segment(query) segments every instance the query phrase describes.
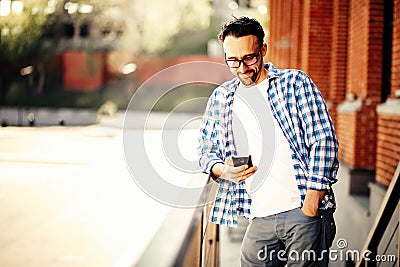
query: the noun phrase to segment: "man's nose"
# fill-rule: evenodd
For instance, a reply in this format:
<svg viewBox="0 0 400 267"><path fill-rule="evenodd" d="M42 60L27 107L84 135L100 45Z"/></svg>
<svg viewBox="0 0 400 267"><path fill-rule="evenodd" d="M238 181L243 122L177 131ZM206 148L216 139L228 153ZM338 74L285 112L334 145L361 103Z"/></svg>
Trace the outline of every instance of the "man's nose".
<svg viewBox="0 0 400 267"><path fill-rule="evenodd" d="M238 72L245 73L248 69L248 67L243 63L245 62L241 62L241 63L238 69Z"/></svg>

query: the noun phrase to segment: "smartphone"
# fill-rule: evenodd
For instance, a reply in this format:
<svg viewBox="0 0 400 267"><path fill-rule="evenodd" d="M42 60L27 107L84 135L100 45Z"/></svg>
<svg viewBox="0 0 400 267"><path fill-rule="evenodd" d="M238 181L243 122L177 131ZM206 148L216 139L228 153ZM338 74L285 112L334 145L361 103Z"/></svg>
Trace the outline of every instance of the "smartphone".
<svg viewBox="0 0 400 267"><path fill-rule="evenodd" d="M232 159L234 166L236 167L247 164L249 168L253 166L251 158L251 155L248 156L233 156Z"/></svg>

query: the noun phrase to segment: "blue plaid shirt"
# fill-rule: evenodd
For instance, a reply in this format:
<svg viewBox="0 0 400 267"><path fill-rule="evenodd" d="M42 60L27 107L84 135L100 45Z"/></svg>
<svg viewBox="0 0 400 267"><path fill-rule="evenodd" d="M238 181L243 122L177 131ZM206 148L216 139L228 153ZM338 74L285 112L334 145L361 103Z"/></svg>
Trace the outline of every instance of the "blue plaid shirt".
<svg viewBox="0 0 400 267"><path fill-rule="evenodd" d="M295 173L302 204L305 198L307 189L318 190L327 190L320 206L321 209L335 208L335 200L331 185L337 181L336 177L339 165L338 158L338 143L332 121L323 98L320 92L309 76L302 71L289 69L278 69L268 62L265 66L268 72L268 85L267 91L269 104L273 115L283 132L290 145ZM200 129L199 144L199 163L205 173L210 174L212 166L219 162L224 163L225 159L237 154L233 140L232 123L232 108L235 92L240 83L239 78L234 78L215 89L209 99L206 110L202 118ZM218 184L217 193L211 210L209 220L214 223L230 226L237 226L238 214L249 218L251 206L251 199L245 188L245 182L238 184L219 178L215 180Z"/></svg>

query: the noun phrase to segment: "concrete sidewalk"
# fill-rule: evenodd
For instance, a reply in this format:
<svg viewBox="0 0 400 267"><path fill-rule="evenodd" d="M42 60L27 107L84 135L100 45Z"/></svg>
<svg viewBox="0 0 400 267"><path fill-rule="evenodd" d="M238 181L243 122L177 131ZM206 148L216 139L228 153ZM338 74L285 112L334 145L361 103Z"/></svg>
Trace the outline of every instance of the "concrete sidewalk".
<svg viewBox="0 0 400 267"><path fill-rule="evenodd" d="M121 117L107 120L99 125L72 127L8 127L0 128L0 207L0 227L5 230L0 233L0 266L27 267L41 267L45 266L60 267L68 266L81 267L105 266L126 267L132 265L142 253L167 214L170 207L160 203L147 196L134 182L125 164L123 153ZM222 266L237 266L238 249L241 243L228 243L226 228L221 233ZM143 131L129 130L133 138ZM187 144L185 153L193 153L191 144ZM152 145L157 146L158 141L154 140Z"/></svg>
<svg viewBox="0 0 400 267"><path fill-rule="evenodd" d="M0 208L0 226L3 230L0 234L0 266L26 267L61 266L130 266L141 253L163 220L148 220L145 215L150 211L161 218L168 212L166 206L150 198L137 187L127 170L123 157L121 131L99 126L59 127L25 128L12 127L2 128L0 132Z"/></svg>

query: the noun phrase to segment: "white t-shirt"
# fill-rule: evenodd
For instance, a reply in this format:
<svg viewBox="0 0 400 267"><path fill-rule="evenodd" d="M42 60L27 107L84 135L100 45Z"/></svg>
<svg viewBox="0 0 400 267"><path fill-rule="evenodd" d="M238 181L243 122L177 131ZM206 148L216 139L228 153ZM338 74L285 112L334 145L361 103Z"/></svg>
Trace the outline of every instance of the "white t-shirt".
<svg viewBox="0 0 400 267"><path fill-rule="evenodd" d="M268 88L268 80L266 79L256 86L250 87L245 87L241 85L237 89L233 103L233 119L232 123L234 140L235 147L238 155L242 156L251 155L253 164L259 168L254 175L246 180L246 188L252 199L250 218L267 216L283 212L300 207L300 193L298 189L293 166L292 153L289 144L277 122L273 117L268 100L267 90Z"/></svg>

